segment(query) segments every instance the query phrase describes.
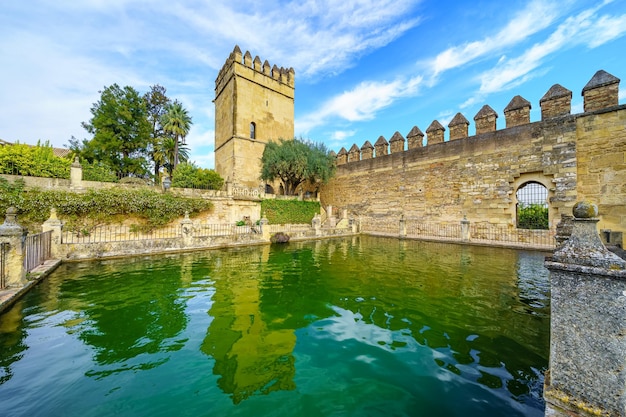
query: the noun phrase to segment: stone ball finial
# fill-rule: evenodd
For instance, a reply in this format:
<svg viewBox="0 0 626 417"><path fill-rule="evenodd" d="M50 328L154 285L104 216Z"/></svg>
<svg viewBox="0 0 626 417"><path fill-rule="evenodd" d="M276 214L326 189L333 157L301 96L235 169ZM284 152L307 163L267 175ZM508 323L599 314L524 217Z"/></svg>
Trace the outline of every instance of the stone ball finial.
<svg viewBox="0 0 626 417"><path fill-rule="evenodd" d="M592 202L588 201L580 201L575 204L573 208L573 214L575 218L580 219L586 219L593 218L597 217L598 213L598 209L597 205Z"/></svg>

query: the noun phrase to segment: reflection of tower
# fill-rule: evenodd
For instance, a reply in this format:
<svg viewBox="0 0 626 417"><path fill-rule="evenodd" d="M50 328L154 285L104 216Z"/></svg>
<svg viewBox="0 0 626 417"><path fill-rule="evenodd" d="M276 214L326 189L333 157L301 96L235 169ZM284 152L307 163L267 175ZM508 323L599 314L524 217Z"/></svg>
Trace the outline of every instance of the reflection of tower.
<svg viewBox="0 0 626 417"><path fill-rule="evenodd" d="M216 171L224 178L236 184L257 188L260 182L261 165L260 160L267 142L282 139L292 139L294 135L294 99L295 71L291 68L278 68L275 64L272 68L266 60L262 65L258 56L253 59L249 51L242 56L240 48L236 46L219 73L215 83L215 161Z"/></svg>
<svg viewBox="0 0 626 417"><path fill-rule="evenodd" d="M253 394L266 394L273 391L294 389L295 360L292 354L296 341L293 329L271 329L271 324L264 321L261 309L261 295L260 282L258 278L259 270L251 267L259 264L260 259L246 261L247 269L226 279L215 281L216 291L210 313L214 318L210 325L201 350L215 359L214 374L222 376L217 383L224 392L232 395L233 402L238 403ZM233 258L241 261L241 256Z"/></svg>

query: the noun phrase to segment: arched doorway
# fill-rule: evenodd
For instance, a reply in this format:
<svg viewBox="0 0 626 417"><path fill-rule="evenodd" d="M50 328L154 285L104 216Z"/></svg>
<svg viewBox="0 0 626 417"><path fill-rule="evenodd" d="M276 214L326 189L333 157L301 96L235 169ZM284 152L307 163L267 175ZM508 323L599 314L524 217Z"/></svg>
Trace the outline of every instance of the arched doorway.
<svg viewBox="0 0 626 417"><path fill-rule="evenodd" d="M516 191L516 224L518 229L549 229L549 219L548 190L544 185L535 181L529 181L522 184Z"/></svg>

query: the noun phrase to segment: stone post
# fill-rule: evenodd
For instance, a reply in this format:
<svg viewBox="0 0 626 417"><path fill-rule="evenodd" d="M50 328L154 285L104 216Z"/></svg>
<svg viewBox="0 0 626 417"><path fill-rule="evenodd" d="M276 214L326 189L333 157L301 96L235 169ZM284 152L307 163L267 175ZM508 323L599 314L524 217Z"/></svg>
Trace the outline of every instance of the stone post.
<svg viewBox="0 0 626 417"><path fill-rule="evenodd" d="M62 230L63 224L61 220L57 216L56 208L52 207L50 210L50 216L42 225L42 231L45 232L52 231L51 248L51 254L53 258L57 259L61 258L60 244L62 243Z"/></svg>
<svg viewBox="0 0 626 417"><path fill-rule="evenodd" d="M270 242L270 232L269 227L267 227L269 224L269 220L265 217L262 214L262 217L259 222L260 227L263 240Z"/></svg>
<svg viewBox="0 0 626 417"><path fill-rule="evenodd" d="M184 218L181 222L181 227L183 243L184 247L189 247L193 246L193 238L194 232L193 221L189 218L189 214L186 210Z"/></svg>
<svg viewBox="0 0 626 417"><path fill-rule="evenodd" d="M335 217L333 214L332 205L328 205L327 208L327 215L328 223L330 228L335 228L337 223L336 215Z"/></svg>
<svg viewBox="0 0 626 417"><path fill-rule="evenodd" d="M407 233L406 225L406 221L403 214L400 216L399 225L399 235L401 238L406 237Z"/></svg>
<svg viewBox="0 0 626 417"><path fill-rule="evenodd" d="M82 189L82 167L79 162L79 158L76 157L70 168L70 188L75 190L78 189Z"/></svg>
<svg viewBox="0 0 626 417"><path fill-rule="evenodd" d="M312 226L315 232L315 236L321 236L321 219L319 214L316 214L312 220Z"/></svg>
<svg viewBox="0 0 626 417"><path fill-rule="evenodd" d="M232 181L228 180L226 182L226 188L228 198L233 196L233 186Z"/></svg>
<svg viewBox="0 0 626 417"><path fill-rule="evenodd" d="M545 265L550 271L551 283L551 333L549 370L545 378L544 396L546 403L546 416L554 417L601 416L626 416L626 318L626 261L606 249L599 238L596 226L597 206L587 202L579 202L573 208L574 217L571 237L546 260Z"/></svg>
<svg viewBox="0 0 626 417"><path fill-rule="evenodd" d="M6 279L5 283L7 287L20 287L26 284L26 271L24 267L25 247L25 242L26 230L17 223L17 209L14 207L8 207L4 223L0 227L0 243L8 243L9 246L7 256L5 259L5 267Z"/></svg>
<svg viewBox="0 0 626 417"><path fill-rule="evenodd" d="M470 221L468 220L467 219L465 215L461 221L461 237L462 241L467 242L471 241L470 240Z"/></svg>

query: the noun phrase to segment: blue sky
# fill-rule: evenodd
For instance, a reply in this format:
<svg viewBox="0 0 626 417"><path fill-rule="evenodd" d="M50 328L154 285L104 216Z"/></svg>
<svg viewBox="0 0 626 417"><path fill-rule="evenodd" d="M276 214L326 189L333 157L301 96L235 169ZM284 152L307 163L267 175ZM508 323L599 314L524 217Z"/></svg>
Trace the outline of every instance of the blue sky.
<svg viewBox="0 0 626 417"><path fill-rule="evenodd" d="M80 124L90 118L90 106L99 99L99 91L110 84L129 85L143 93L156 83L166 87L170 97L180 100L189 111L194 123L187 140L193 160L202 167L214 167L214 83L217 73L236 44L274 65L296 69L296 135L323 143L333 150L374 141L381 135L389 140L396 130L404 136L416 125L424 132L435 118L445 127L459 110L471 122L469 134L474 134L473 117L485 103L498 112L498 128L504 128L503 109L517 93L532 102L531 121L540 120L539 100L555 82L573 91L572 112L582 112L581 89L600 68L626 81L626 0L598 1L569 0L547 1L346 0L257 1L253 0L2 0L0 17L0 139L35 144L40 138L62 148L71 137L90 138ZM620 104L624 103L624 82L620 89Z"/></svg>

